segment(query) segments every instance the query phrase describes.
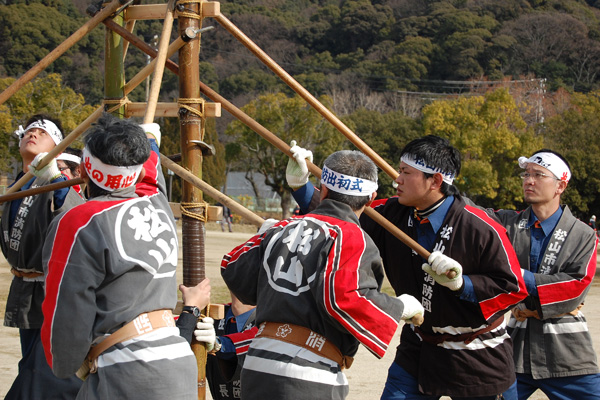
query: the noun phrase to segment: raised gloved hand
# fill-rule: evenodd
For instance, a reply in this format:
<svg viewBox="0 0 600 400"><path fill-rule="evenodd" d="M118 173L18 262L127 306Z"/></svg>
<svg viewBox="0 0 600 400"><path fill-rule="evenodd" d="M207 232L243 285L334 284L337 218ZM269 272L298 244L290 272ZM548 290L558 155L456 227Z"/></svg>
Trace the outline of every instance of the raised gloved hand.
<svg viewBox="0 0 600 400"><path fill-rule="evenodd" d="M43 180L49 182L61 176L61 173L57 165L56 159L52 159L44 168L38 169L37 168L41 161L48 153L44 152L37 155L34 159L29 166L29 170L34 176Z"/></svg>
<svg viewBox="0 0 600 400"><path fill-rule="evenodd" d="M259 235L263 234L263 233L277 223L279 220L271 218L265 220L259 229L257 233Z"/></svg>
<svg viewBox="0 0 600 400"><path fill-rule="evenodd" d="M428 259L428 263L423 263L422 268L423 270L433 277L436 282L448 288L453 291L459 290L463 286L462 270L462 266L455 260L437 251L431 253ZM453 277L448 277L448 275L455 275ZM453 272L453 274L448 273Z"/></svg>
<svg viewBox="0 0 600 400"><path fill-rule="evenodd" d="M420 302L416 298L411 295L403 294L397 297L403 304L403 312L401 318L409 323L412 323L417 326L421 325L423 322L424 309Z"/></svg>
<svg viewBox="0 0 600 400"><path fill-rule="evenodd" d="M160 147L161 139L161 133L159 124L155 123L148 123L146 124L140 124L145 133L153 135L155 137L158 147Z"/></svg>
<svg viewBox="0 0 600 400"><path fill-rule="evenodd" d="M194 330L194 335L197 341L201 342L206 343L207 351L212 351L216 344L216 333L214 327L214 320L209 317L205 317L196 323L196 330Z"/></svg>
<svg viewBox="0 0 600 400"><path fill-rule="evenodd" d="M290 150L293 156L294 157L289 159L286 170L286 179L289 186L293 189L298 189L307 184L310 174L307 165L306 160L313 161L313 156L312 151L303 148L296 145L296 141L292 140L290 144L291 148Z"/></svg>

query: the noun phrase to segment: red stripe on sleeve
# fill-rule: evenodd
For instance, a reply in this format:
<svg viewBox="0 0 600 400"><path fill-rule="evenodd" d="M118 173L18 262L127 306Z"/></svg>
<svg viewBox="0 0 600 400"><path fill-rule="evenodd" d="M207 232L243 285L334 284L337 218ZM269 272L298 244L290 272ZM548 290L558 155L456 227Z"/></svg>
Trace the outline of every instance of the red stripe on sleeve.
<svg viewBox="0 0 600 400"><path fill-rule="evenodd" d="M583 292L590 284L595 274L597 266L597 250L598 240L596 239L595 245L586 267L586 272L583 278L540 285L538 287L538 295L542 306L566 301L574 299L580 296Z"/></svg>
<svg viewBox="0 0 600 400"><path fill-rule="evenodd" d="M379 357L383 357L398 325L396 321L372 302L358 292L359 284L359 267L366 245L362 230L354 224L345 224L341 232L330 230L330 235L335 238L336 242L329 253L324 278L324 303L327 310L343 327L371 351ZM331 223L339 226L340 220L332 220ZM318 217L327 222L328 218ZM357 329L356 324L362 329ZM371 336L364 334L368 332ZM335 260L339 257L339 261Z"/></svg>
<svg viewBox="0 0 600 400"><path fill-rule="evenodd" d="M516 253L509 239L505 228L499 223L488 215L485 211L478 208L466 205L465 209L472 214L491 227L495 231L501 242L502 247L510 267L514 279L513 283L518 286L518 291L514 292L502 293L490 299L486 300L480 301L480 307L483 315L486 320L490 318L500 311L504 310L524 299L527 295L527 292Z"/></svg>
<svg viewBox="0 0 600 400"><path fill-rule="evenodd" d="M48 365L52 368L53 363L52 352L52 328L57 305L60 286L74 245L80 230L87 226L94 216L122 203L128 199L109 202L91 201L76 207L66 212L58 223L56 231L55 238L60 238L60 240L54 240L50 258L48 264L48 273L45 279L45 298L42 305L44 320L41 330L41 337Z"/></svg>

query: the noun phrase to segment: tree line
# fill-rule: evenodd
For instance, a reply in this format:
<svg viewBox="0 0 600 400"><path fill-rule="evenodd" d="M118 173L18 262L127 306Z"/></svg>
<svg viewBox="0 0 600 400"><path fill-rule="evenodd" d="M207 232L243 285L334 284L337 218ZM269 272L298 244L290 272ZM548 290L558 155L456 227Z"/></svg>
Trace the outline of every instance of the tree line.
<svg viewBox="0 0 600 400"><path fill-rule="evenodd" d="M448 137L464 156L463 171L457 182L460 189L480 204L497 208L521 207L520 182L516 174L516 158L546 146L566 153L575 171L565 198L580 217L599 212L597 162L596 122L600 47L599 6L596 1L492 0L469 1L377 0L239 0L221 2L222 12L285 69L334 112L391 165L397 165L399 151L406 142L425 133ZM216 28L203 34L200 60L201 80L285 140L295 139L315 152L317 165L332 150L353 147L220 26L209 19L204 22ZM0 126L5 134L0 141L0 168L7 172L11 153L15 150L9 134L32 112L45 111L67 120L66 128L73 128L102 99L104 31L98 27L47 69L45 73L0 108ZM84 0L7 0L0 8L0 90L5 88L86 21ZM290 201L282 173L286 159L225 112L222 118L207 123L206 141L217 146L217 156L205 158L203 177L220 189L224 183L225 171L252 168L267 175L267 182L286 202ZM174 154L180 152L175 121L161 120L164 137L163 153ZM148 62L146 56L130 45L126 61L126 77L131 77ZM135 34L148 41L161 31L162 21L137 21ZM174 101L177 96L177 77L167 72L163 81L160 101ZM381 176L380 195L393 195L390 178ZM143 84L128 96L133 101L145 101Z"/></svg>

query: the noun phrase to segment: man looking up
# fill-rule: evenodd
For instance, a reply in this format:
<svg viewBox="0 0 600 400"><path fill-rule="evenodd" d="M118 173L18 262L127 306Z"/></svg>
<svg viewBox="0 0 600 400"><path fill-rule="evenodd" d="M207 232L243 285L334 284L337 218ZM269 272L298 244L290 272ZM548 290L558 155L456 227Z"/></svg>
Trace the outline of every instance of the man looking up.
<svg viewBox="0 0 600 400"><path fill-rule="evenodd" d="M407 293L418 298L425 310L425 323L419 327L404 325L395 360L390 369L382 399L426 399L439 397L493 399L501 393L509 400L517 397L511 342L504 321L504 313L526 295L517 259L504 228L483 211L467 203L453 183L461 168L460 154L447 140L436 136L426 136L412 141L402 150L397 183L397 197L373 202L372 207L432 254L426 261L365 214L360 217L361 225L378 247L382 256L386 274L396 294ZM306 150L293 146L294 157L288 165L288 181L295 190L294 197L304 212L315 204L317 195L313 186L308 184L308 173L305 160L310 157ZM451 270L456 274L452 279L445 275ZM328 177L321 177L322 186Z"/></svg>
<svg viewBox="0 0 600 400"><path fill-rule="evenodd" d="M342 369L349 367L360 342L379 358L383 356L397 328L400 319L408 320L424 310L414 297L406 295L394 298L380 292L383 276L380 254L372 241L359 226L358 217L376 195L377 167L361 152L339 151L329 156L324 163L323 174L332 178L323 185L320 205L310 214L281 221L233 250L222 261L222 275L232 293L245 304L257 305L256 320L259 330L252 342L245 358L241 375L242 398L246 400L257 399L344 399L348 393L348 382Z"/></svg>
<svg viewBox="0 0 600 400"><path fill-rule="evenodd" d="M1 222L2 230L2 238L0 244L3 254L10 265L13 278L7 300L4 321L5 326L19 328L22 358L19 363L19 372L10 390L6 395L6 399L71 399L78 391L82 383L73 375L67 379L59 379L54 376L45 359L40 334L43 318L41 306L44 298L44 281L42 261L42 250L47 228L54 216L83 202L74 189L64 188L52 192L48 192L4 203ZM15 183L29 170L35 175L20 190L25 190L66 180L59 170L55 158L39 171L35 168L48 153L63 140L62 126L59 120L44 114L36 114L29 118L24 128L20 126L16 133L19 140L19 151L22 158L22 170L17 176Z"/></svg>
<svg viewBox="0 0 600 400"><path fill-rule="evenodd" d="M513 310L508 326L513 342L519 399L527 399L539 388L551 398L588 399L600 399L600 376L596 356L585 317L580 309L588 292L596 270L596 255L597 240L593 229L573 216L567 205L561 205L561 198L571 178L571 171L568 163L559 153L546 149L535 152L530 158L520 157L517 163L525 170L522 174L524 199L530 206L522 212L501 210L496 213L506 227L520 262L529 296Z"/></svg>

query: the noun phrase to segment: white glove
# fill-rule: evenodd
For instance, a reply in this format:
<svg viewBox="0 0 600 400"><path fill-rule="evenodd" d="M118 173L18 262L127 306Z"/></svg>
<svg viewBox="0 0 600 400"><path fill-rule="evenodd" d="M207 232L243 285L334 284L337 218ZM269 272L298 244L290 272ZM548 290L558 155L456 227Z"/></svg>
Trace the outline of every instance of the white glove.
<svg viewBox="0 0 600 400"><path fill-rule="evenodd" d="M428 259L428 263L422 264L422 269L427 273L433 277L436 282L448 288L453 291L459 290L463 286L462 270L462 266L455 260L437 251L431 253ZM455 274L454 278L449 278L446 274L452 270Z"/></svg>
<svg viewBox="0 0 600 400"><path fill-rule="evenodd" d="M271 218L265 220L259 229L257 233L259 235L263 234L266 231L279 221L279 220Z"/></svg>
<svg viewBox="0 0 600 400"><path fill-rule="evenodd" d="M140 124L145 133L148 133L154 136L156 140L158 147L160 147L161 139L161 133L159 124L155 123L149 123L145 124Z"/></svg>
<svg viewBox="0 0 600 400"><path fill-rule="evenodd" d="M52 159L46 166L38 170L36 167L40 164L41 160L49 153L44 152L37 155L34 159L29 166L29 170L34 176L43 180L49 182L61 176L61 173L57 165L56 159Z"/></svg>
<svg viewBox="0 0 600 400"><path fill-rule="evenodd" d="M216 333L214 327L214 321L211 317L206 317L196 323L196 330L194 330L194 335L197 341L206 343L207 351L211 351L215 347L216 339Z"/></svg>
<svg viewBox="0 0 600 400"><path fill-rule="evenodd" d="M403 311L401 319L414 323L415 325L419 325L423 322L422 320L424 313L424 309L422 305L416 298L411 295L403 294L397 297L403 304ZM415 318L415 320L411 321L413 318L419 316L420 318ZM416 322L420 319L418 323Z"/></svg>
<svg viewBox="0 0 600 400"><path fill-rule="evenodd" d="M311 162L313 161L313 156L312 151L303 148L296 145L296 141L292 140L290 144L290 151L294 157L289 159L286 170L286 179L289 186L293 189L298 189L307 184L310 174L307 167L306 158Z"/></svg>

